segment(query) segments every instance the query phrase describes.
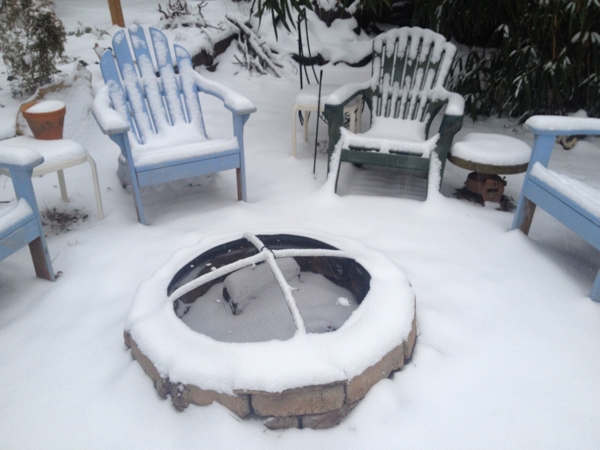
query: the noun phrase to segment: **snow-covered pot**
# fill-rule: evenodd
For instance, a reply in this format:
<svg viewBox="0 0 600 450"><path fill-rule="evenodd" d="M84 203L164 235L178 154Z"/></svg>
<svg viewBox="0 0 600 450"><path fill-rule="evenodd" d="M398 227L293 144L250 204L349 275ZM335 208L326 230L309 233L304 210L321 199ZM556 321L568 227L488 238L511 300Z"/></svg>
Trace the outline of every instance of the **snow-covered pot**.
<svg viewBox="0 0 600 450"><path fill-rule="evenodd" d="M64 120L66 113L66 107L63 102L56 100L49 100L47 101L35 101L26 103L21 106L21 111L29 126L35 138L43 140L55 140L63 138Z"/></svg>
<svg viewBox="0 0 600 450"><path fill-rule="evenodd" d="M182 410L190 404L207 405L217 401L241 417L258 417L270 428L326 428L338 424L377 382L403 367L404 361L411 356L416 336L415 294L408 280L390 259L354 240L302 230L279 230L275 233L241 233L204 238L198 245L180 250L148 280L139 285L125 328L125 342L164 399L169 394L175 406ZM263 316L257 340L253 331L247 336L229 338L227 333L210 334L220 320L236 334L236 324ZM274 302L262 309L258 292L266 285L260 275L269 268L284 309ZM333 297L324 302L303 303L301 290L314 293L318 283L332 287ZM284 319L293 325L293 331L273 338L262 329L281 325ZM288 317L267 315L277 308L287 311ZM204 325L197 325L189 316L206 318ZM203 308L199 315L191 310Z"/></svg>

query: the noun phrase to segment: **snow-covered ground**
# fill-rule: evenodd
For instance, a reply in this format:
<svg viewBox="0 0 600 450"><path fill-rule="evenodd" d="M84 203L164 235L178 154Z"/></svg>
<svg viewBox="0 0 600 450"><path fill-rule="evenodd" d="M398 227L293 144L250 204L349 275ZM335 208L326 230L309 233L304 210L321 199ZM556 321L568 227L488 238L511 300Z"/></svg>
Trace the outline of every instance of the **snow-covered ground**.
<svg viewBox="0 0 600 450"><path fill-rule="evenodd" d="M451 193L462 186L468 172L448 163L440 195L433 195L425 202L401 197L405 182L394 173L372 173L348 168L339 197L322 188L326 177L326 155L318 153L316 175L312 174L312 145L299 143L298 159L291 157L291 112L299 81L292 64L285 65L285 77L252 76L233 63L236 50L232 45L214 73L201 70L204 76L221 82L251 99L258 108L245 127L249 203L236 202L235 174L228 172L145 189L142 196L150 226L138 224L131 194L121 188L116 175L118 147L100 132L89 110L93 96L90 86L79 80L66 92L50 95L67 103L66 136L85 145L98 165L106 219L98 222L89 168L85 165L65 170L71 203L62 203L55 174L33 179L40 208L83 209L91 218L69 232L49 236L48 243L55 270L62 273L55 284L34 277L29 252L25 248L0 263L0 449L114 449L421 448L431 449L600 448L600 305L587 297L600 265L600 254L541 210L536 213L529 239L518 231L508 232L514 214L454 199ZM136 289L179 249L215 234L291 227L352 237L390 257L409 278L417 295L418 339L412 360L391 379L382 380L338 427L323 431L305 430L269 431L257 420L241 421L218 403L205 407L191 406L181 414L157 395L150 380L123 345L123 327ZM569 151L556 148L549 167L599 189L600 141L588 137ZM69 32L86 25L113 33L107 3L90 0L57 0L57 12ZM103 85L92 46L109 46L109 36L69 36L66 54L89 63L94 90ZM467 119L458 137L474 131L507 134L531 144L534 137L505 119L489 119L474 123ZM158 24L155 0L121 0L126 23ZM208 131L214 138L230 135L230 114L215 102L204 102ZM2 76L0 136L12 136L19 99L11 99L7 83ZM324 66L325 81L360 81L368 79L370 68L351 69L342 64ZM209 0L209 7L235 14L249 5ZM517 199L523 176L511 174L505 194ZM0 201L14 198L10 180L0 175ZM61 67L70 74L75 63ZM186 36L178 31L183 46Z"/></svg>

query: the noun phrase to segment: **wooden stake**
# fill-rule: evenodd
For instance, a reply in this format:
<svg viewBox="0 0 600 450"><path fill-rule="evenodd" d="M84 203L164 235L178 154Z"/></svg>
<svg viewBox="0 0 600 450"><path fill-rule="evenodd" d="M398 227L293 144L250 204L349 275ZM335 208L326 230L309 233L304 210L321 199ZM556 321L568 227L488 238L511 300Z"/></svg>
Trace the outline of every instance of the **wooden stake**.
<svg viewBox="0 0 600 450"><path fill-rule="evenodd" d="M124 28L125 26L120 0L108 0L112 23L119 26Z"/></svg>

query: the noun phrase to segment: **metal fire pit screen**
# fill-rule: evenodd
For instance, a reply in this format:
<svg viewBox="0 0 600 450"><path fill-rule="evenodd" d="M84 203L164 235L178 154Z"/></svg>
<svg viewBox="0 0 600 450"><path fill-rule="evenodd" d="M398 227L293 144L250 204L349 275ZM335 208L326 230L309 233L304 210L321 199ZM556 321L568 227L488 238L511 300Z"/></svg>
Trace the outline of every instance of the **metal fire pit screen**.
<svg viewBox="0 0 600 450"><path fill-rule="evenodd" d="M243 238L214 247L197 257L177 273L168 288L168 296L176 292L174 306L177 316L192 329L222 342L257 342L275 339L286 340L298 333L324 333L337 330L359 305L369 290L370 276L364 268L342 251L315 239L290 234L258 235L246 233Z"/></svg>

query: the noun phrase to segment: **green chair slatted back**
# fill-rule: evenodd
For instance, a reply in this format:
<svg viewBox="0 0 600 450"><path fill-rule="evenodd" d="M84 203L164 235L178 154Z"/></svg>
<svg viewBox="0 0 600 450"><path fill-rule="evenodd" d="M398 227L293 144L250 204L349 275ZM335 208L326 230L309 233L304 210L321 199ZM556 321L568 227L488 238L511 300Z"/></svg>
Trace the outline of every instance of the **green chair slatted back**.
<svg viewBox="0 0 600 450"><path fill-rule="evenodd" d="M441 103L431 101L428 97L429 91L437 86L443 86L446 79L457 48L447 42L441 35L417 28L400 28L381 35L374 40L373 53L372 74L378 81L373 93L373 116L390 117L430 122L433 118L432 110L439 110Z"/></svg>

